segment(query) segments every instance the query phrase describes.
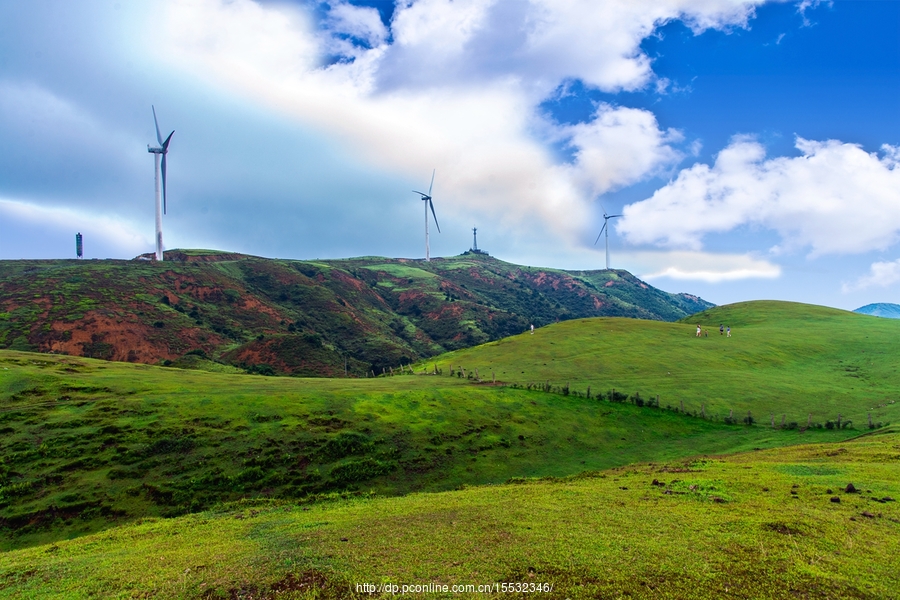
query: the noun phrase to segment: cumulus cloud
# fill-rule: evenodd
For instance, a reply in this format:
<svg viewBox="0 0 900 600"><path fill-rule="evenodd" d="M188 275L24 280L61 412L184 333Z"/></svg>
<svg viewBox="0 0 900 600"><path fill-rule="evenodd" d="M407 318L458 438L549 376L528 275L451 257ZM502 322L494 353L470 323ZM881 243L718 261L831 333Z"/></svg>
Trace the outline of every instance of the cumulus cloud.
<svg viewBox="0 0 900 600"><path fill-rule="evenodd" d="M764 147L752 138L736 137L717 157L714 165L697 164L680 172L675 180L655 192L651 198L626 206L616 229L634 244L656 244L673 248L702 249L705 234L729 232L740 226L756 226L776 230L784 242L772 250L780 252L808 248L810 256L859 253L886 248L897 241L900 230L900 169L896 169L900 155L897 147L884 145L881 155L865 152L860 146L834 140L814 141L797 138L796 145L802 156L766 159Z"/></svg>
<svg viewBox="0 0 900 600"><path fill-rule="evenodd" d="M842 291L846 293L861 290L872 287L887 287L900 281L900 259L888 262L882 261L871 264L869 274L863 276L852 283L846 283L842 285Z"/></svg>
<svg viewBox="0 0 900 600"><path fill-rule="evenodd" d="M621 107L616 108L604 103L598 109L589 122L559 128L560 134L566 136L575 156L571 171L574 180L582 182L591 195L599 195L616 188L636 182L659 169L676 164L684 157L673 145L683 141L683 136L677 129L661 130L654 115L648 111Z"/></svg>
<svg viewBox="0 0 900 600"><path fill-rule="evenodd" d="M183 0L167 4L163 48L171 64L196 76L270 106L342 142L370 164L422 180L437 167L436 189L444 198L443 211L485 217L528 236L540 228L559 241L576 245L591 224L592 197L669 169L682 158L680 133L660 129L652 112L602 105L589 122L572 126L549 122L536 107L566 78L580 79L588 86L611 91L640 88L653 82L651 62L639 45L660 23L681 18L697 32L710 28L745 27L760 0L623 0L599 3L588 0L403 0L397 4L389 31L378 24L374 11L335 1L325 18L324 30L317 30L311 14L279 4L260 5L250 0ZM574 161L561 163L550 148L559 142L571 147Z"/></svg>

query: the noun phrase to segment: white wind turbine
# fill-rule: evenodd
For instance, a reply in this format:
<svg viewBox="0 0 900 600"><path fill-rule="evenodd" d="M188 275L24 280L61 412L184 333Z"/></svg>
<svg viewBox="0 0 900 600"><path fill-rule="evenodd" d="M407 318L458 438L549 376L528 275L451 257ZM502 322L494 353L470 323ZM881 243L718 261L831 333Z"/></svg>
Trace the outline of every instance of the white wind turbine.
<svg viewBox="0 0 900 600"><path fill-rule="evenodd" d="M608 215L604 209L604 224L596 240L594 245L596 245L602 235L606 232L606 270L610 270L609 251L609 232L608 221L613 218L621 217L624 215Z"/></svg>
<svg viewBox="0 0 900 600"><path fill-rule="evenodd" d="M148 152L154 154L155 158L155 212L156 234L155 238L156 250L155 252L157 261L163 261L162 216L166 211L166 156L171 138L174 133L174 129L164 141L161 136L155 111L155 107L152 106L156 134L159 147L152 147L148 145ZM160 171L162 178L162 198L160 192Z"/></svg>
<svg viewBox="0 0 900 600"><path fill-rule="evenodd" d="M429 222L428 213L430 209L439 233L440 230L434 209L431 195L434 181L435 172L433 169L433 173L431 183L428 194L413 190L413 192L419 194L425 203L425 247L426 251L425 258L426 263L430 261L429 232Z"/></svg>

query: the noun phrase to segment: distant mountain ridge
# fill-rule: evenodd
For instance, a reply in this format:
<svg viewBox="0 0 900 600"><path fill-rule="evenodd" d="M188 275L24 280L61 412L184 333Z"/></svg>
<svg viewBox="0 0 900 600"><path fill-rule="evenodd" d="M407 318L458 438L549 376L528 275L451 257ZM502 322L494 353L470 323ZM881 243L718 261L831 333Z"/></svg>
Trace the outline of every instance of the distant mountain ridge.
<svg viewBox="0 0 900 600"><path fill-rule="evenodd" d="M259 372L304 375L359 375L494 340L557 321L594 316L616 316L673 321L713 306L694 295L663 293L625 271L568 271L514 265L480 253L422 261L376 257L313 261L271 259L211 250L172 250L161 264L141 257L134 260L34 260L0 261L0 348L62 353L121 361L196 366L210 360Z"/></svg>
<svg viewBox="0 0 900 600"><path fill-rule="evenodd" d="M852 312L886 318L900 319L900 305L891 303L872 303L856 309Z"/></svg>

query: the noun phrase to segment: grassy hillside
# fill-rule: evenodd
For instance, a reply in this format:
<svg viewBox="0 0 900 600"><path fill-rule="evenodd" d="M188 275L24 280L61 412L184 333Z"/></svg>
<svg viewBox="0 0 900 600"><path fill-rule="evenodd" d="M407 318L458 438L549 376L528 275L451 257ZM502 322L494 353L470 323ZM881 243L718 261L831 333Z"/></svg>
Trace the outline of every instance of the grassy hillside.
<svg viewBox="0 0 900 600"><path fill-rule="evenodd" d="M464 379L434 376L402 376L373 379L299 379L213 373L0 350L0 549L58 540L149 516L173 516L244 498L312 499L332 492L374 492L388 495L453 489L461 485L500 483L512 477L562 475L632 463L820 440L840 440L854 434L850 430L801 432L726 425L668 411L541 392L472 384Z"/></svg>
<svg viewBox="0 0 900 600"><path fill-rule="evenodd" d="M167 261L0 261L0 348L54 353L150 364L173 360L187 366L190 355L263 373L286 373L303 376L380 373L383 368L523 332L531 324L542 325L573 318L607 315L672 321L711 306L697 297L663 293L623 271L571 272L514 265L480 254L422 261L374 257L331 261L276 260L211 251L167 251Z"/></svg>
<svg viewBox="0 0 900 600"><path fill-rule="evenodd" d="M12 598L136 597L185 598L362 598L356 585L496 585L510 583L553 590L539 594L492 594L498 597L756 599L835 598L894 598L900 585L896 564L900 543L900 469L900 435L895 431L834 445L812 445L682 462L643 464L575 477L392 498L343 501L300 507L287 503L249 504L168 520L149 520L80 539L0 554L0 596ZM448 593L427 594L436 598L485 597L475 593ZM851 482L859 493L844 492Z"/></svg>
<svg viewBox="0 0 900 600"><path fill-rule="evenodd" d="M857 428L866 427L869 413L875 422L900 421L900 372L896 339L900 338L900 322L869 317L835 309L786 302L758 301L711 308L678 323L669 323L609 318L569 321L474 348L451 352L426 362L430 370L435 365L446 374L461 367L470 373L477 368L482 378L494 373L498 380L523 385L548 382L584 392L589 385L595 394L613 389L628 394L640 393L646 398L660 395L660 404L699 412L704 405L708 415L723 420L732 410L739 421L749 412L763 425L781 425L781 418L805 428L808 420L823 425L838 418L851 419ZM732 327L732 338L719 334L720 324ZM708 333L708 337L695 337L697 323Z"/></svg>

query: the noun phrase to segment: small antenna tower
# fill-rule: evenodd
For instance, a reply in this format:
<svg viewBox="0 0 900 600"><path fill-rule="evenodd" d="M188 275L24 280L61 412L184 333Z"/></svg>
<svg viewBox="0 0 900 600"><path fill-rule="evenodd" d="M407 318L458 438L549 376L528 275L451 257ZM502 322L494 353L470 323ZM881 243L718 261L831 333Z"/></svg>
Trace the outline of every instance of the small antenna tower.
<svg viewBox="0 0 900 600"><path fill-rule="evenodd" d="M463 254L468 254L489 255L486 251L479 249L477 243L477 227L472 227L473 237L473 247L468 250Z"/></svg>
<svg viewBox="0 0 900 600"><path fill-rule="evenodd" d="M83 258L83 237L80 232L76 234L75 238L76 244L76 256L79 260Z"/></svg>

